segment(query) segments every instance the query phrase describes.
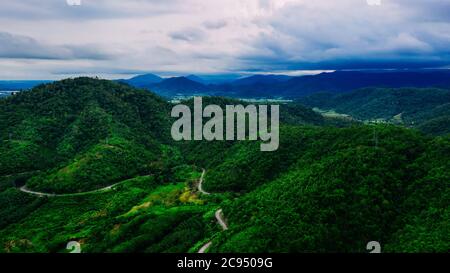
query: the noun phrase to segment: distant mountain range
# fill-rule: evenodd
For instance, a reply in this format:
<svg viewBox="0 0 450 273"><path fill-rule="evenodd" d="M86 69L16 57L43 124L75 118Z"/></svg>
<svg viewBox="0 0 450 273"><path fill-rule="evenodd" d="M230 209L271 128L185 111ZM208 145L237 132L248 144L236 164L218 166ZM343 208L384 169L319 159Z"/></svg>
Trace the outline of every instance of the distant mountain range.
<svg viewBox="0 0 450 273"><path fill-rule="evenodd" d="M0 81L0 91L4 91L6 90L10 91L21 90L30 89L40 84L52 82L53 81L45 80L8 80L4 81Z"/></svg>
<svg viewBox="0 0 450 273"><path fill-rule="evenodd" d="M167 98L198 95L221 96L240 98L299 98L321 92L327 92L333 94L339 94L367 87L398 88L408 87L423 88L435 88L450 89L450 70L421 70L413 71L340 71L303 76L271 75L257 75L225 81L212 81L207 77L192 75L179 77L163 78L154 74L146 74L127 79L115 80L135 87L150 90ZM0 91L9 90L25 90L50 81L0 81Z"/></svg>
<svg viewBox="0 0 450 273"><path fill-rule="evenodd" d="M124 82L132 86L139 88L148 88L150 85L162 82L164 79L154 74L146 74L144 75L140 75L127 80L119 80L119 82Z"/></svg>
<svg viewBox="0 0 450 273"><path fill-rule="evenodd" d="M278 83L285 82L293 78L293 77L285 75L255 75L247 77L236 80L232 83L235 86L251 85L256 84L273 84Z"/></svg>
<svg viewBox="0 0 450 273"><path fill-rule="evenodd" d="M328 92L333 94L337 94L347 92L366 87L379 87L394 88L409 87L426 88L424 87L450 88L450 70L421 70L419 71L339 71L314 75L292 77L284 75L256 75L231 81L227 83L217 84L206 84L201 77L191 75L184 77L178 77L162 79L152 74L142 75L126 80L119 80L132 86L151 90L165 97L201 95L205 94L209 95L248 98L297 98L313 94L319 92Z"/></svg>
<svg viewBox="0 0 450 273"><path fill-rule="evenodd" d="M186 77L172 77L174 78L169 78L157 83L150 85L148 88L163 96L170 97L180 95L207 94L210 90L207 86L201 83L191 80Z"/></svg>
<svg viewBox="0 0 450 273"><path fill-rule="evenodd" d="M208 84L206 83L208 82L203 79L195 75L191 75L193 74L186 76L186 78L192 81L203 84Z"/></svg>

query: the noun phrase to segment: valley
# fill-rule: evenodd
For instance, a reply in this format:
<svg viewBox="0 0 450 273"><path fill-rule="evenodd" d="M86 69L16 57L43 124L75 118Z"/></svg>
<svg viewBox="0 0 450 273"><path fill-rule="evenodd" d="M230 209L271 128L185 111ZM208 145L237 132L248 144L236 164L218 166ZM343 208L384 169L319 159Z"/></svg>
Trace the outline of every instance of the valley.
<svg viewBox="0 0 450 273"><path fill-rule="evenodd" d="M368 241L382 241L384 252L446 252L449 246L450 158L450 140L448 134L426 134L416 129L392 124L364 124L333 114L324 116L303 105L310 105L312 99L280 104L279 150L268 153L260 152L259 141L174 141L170 136L170 128L174 120L170 116L171 103L155 94L111 81L86 78L76 78L39 86L31 90L0 100L0 252L43 253L65 252L68 241L79 241L83 253L156 253L237 252L241 253L308 252L365 252ZM430 99L431 108L419 108L408 102L401 119L426 117L432 108L434 113L443 113L446 91L437 91L435 99ZM203 103L220 105L249 103L221 97L204 97ZM193 108L193 100L186 100L184 104ZM355 113L363 113L355 106ZM392 113L399 114L397 107Z"/></svg>
<svg viewBox="0 0 450 273"><path fill-rule="evenodd" d="M336 265L386 269L382 261L364 261L377 256L415 267L421 260L407 254L448 254L450 249L450 12L450 0L422 1L390 0L226 0L189 0L177 1L147 0L70 0L24 1L2 0L0 38L0 254L15 269L24 264L43 269L93 268L77 259L90 259L99 266L138 268L189 271L281 271L285 268L304 269L307 262L316 270L325 265L336 271ZM55 266L57 261L63 261L65 267ZM404 255L375 255L371 253Z"/></svg>
<svg viewBox="0 0 450 273"><path fill-rule="evenodd" d="M297 102L307 107L311 107L323 115L329 117L334 117L366 123L387 123L394 124L411 128L416 128L426 133L434 135L444 135L450 133L450 92L448 89L426 88L401 88L397 89L381 88L365 88L342 94L335 95L328 93L319 93L298 99Z"/></svg>

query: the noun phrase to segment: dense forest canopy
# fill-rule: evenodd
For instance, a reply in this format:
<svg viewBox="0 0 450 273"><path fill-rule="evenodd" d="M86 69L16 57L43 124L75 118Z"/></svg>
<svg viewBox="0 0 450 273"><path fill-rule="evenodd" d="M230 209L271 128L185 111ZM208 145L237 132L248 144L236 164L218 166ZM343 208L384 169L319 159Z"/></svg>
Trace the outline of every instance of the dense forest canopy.
<svg viewBox="0 0 450 273"><path fill-rule="evenodd" d="M297 100L298 103L311 107L315 107L325 110L331 110L343 114L347 114L356 119L362 121L371 121L386 122L409 127L417 128L426 133L437 135L442 135L450 133L450 89L422 88L401 88L397 89L383 88L366 88L343 94L335 95L327 93L319 93L306 97Z"/></svg>
<svg viewBox="0 0 450 273"><path fill-rule="evenodd" d="M366 252L367 241L380 241L385 252L447 252L450 247L450 135L431 136L403 124L368 124L325 117L298 103L281 104L280 149L269 154L260 152L258 141L206 141L174 142L170 136L170 110L172 105L153 93L110 81L86 78L76 78L39 86L0 101L0 252L64 252L68 241L75 240L81 243L83 252L197 252L206 242L213 242L208 252ZM389 118L401 109L405 119L423 120L422 126L432 126L434 114L445 117L448 92L444 90L400 89L368 89L350 96L329 107L323 98L309 98L300 102L318 108L336 108L348 101L347 107L357 119L371 118L371 111L378 111L382 117ZM220 105L246 103L227 98L209 97L203 101ZM230 229L223 231L217 223L214 214L221 207ZM203 187L210 195L201 194L196 187L203 168L206 172ZM21 191L24 184L26 189L59 195L41 197ZM396 109L381 104L394 100ZM419 102L410 97L410 92L419 97ZM379 103L372 103L373 97L381 99Z"/></svg>

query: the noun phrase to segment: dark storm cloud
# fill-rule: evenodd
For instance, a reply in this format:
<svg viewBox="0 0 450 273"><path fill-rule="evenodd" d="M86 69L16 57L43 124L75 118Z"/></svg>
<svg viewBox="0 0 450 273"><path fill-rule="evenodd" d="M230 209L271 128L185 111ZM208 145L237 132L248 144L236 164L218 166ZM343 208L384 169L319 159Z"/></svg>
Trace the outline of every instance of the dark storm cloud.
<svg viewBox="0 0 450 273"><path fill-rule="evenodd" d="M268 70L329 69L408 68L442 67L450 64L450 1L382 0L382 5L378 7L369 6L363 1L346 1L328 2L322 1L295 4L279 10L266 20L256 21L260 26L271 29L270 34L259 34L253 39L244 42L251 45L255 50L245 52L239 55L240 64L237 69L257 69L263 67Z"/></svg>
<svg viewBox="0 0 450 273"><path fill-rule="evenodd" d="M227 26L227 24L226 20L219 20L215 21L205 21L203 24L204 27L208 29L219 29L223 28Z"/></svg>
<svg viewBox="0 0 450 273"><path fill-rule="evenodd" d="M28 36L16 35L5 32L0 32L0 58L13 59L36 59L59 60L87 59L98 60L105 60L113 58L113 56L103 53L102 50L94 45L50 45L42 43Z"/></svg>
<svg viewBox="0 0 450 273"><path fill-rule="evenodd" d="M4 72L0 77L35 74L42 78L45 73L71 73L90 70L93 74L96 70L119 75L121 71L161 71L169 74L206 73L223 73L241 71L270 71L388 68L407 68L450 67L450 0L381 0L381 5L368 5L368 0L226 0L82 0L82 6L68 6L65 0L2 0L0 10L0 67ZM27 61L26 69L22 64Z"/></svg>
<svg viewBox="0 0 450 273"><path fill-rule="evenodd" d="M420 20L424 21L425 20L433 22L439 21L446 22L450 22L450 1L446 0L425 0L427 1L419 0L392 0L393 3L397 4L401 7L410 11L414 16L416 20Z"/></svg>
<svg viewBox="0 0 450 273"><path fill-rule="evenodd" d="M169 34L170 37L175 40L179 40L187 42L197 42L201 41L205 38L205 34L202 30L195 28L186 28L179 31L176 31Z"/></svg>

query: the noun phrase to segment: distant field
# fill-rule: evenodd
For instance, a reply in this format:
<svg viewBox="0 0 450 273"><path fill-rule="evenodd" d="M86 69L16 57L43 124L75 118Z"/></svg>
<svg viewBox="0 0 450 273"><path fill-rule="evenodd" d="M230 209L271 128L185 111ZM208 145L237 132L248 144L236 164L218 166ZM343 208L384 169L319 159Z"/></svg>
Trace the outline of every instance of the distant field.
<svg viewBox="0 0 450 273"><path fill-rule="evenodd" d="M355 120L351 115L346 114L338 113L334 110L326 110L315 107L316 108L313 108L314 111L320 114L324 117L329 118L336 118L346 120L356 121Z"/></svg>
<svg viewBox="0 0 450 273"><path fill-rule="evenodd" d="M245 98L241 99L240 100L251 103L289 103L294 101L292 100L280 98L276 99L266 99L262 98L256 99L251 98L249 99L243 99Z"/></svg>
<svg viewBox="0 0 450 273"><path fill-rule="evenodd" d="M401 115L401 114L394 116L391 120L387 120L383 118L379 118L360 120L348 114L339 113L332 109L328 110L326 110L318 108L313 108L314 111L320 114L325 118L338 119L346 121L361 122L365 124L375 124L373 123L380 124L387 123L398 124L402 124Z"/></svg>

